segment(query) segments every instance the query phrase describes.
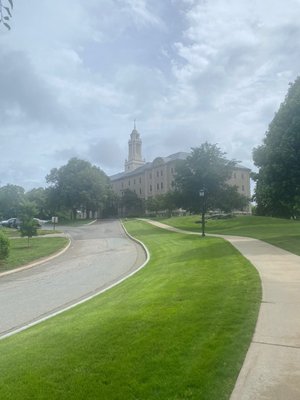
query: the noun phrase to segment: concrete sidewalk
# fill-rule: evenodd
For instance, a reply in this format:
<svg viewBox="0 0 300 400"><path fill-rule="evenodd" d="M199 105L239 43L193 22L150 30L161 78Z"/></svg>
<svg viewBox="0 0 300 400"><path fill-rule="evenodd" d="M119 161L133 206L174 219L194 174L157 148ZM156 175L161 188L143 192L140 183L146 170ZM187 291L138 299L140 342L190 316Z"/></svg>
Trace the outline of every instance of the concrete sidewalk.
<svg viewBox="0 0 300 400"><path fill-rule="evenodd" d="M226 239L236 248L253 264L260 274L263 290L263 296L255 332L244 363L232 394L230 400L300 400L300 257L259 240L243 237L216 235L211 235ZM198 233L184 231L153 221L147 221L162 228L183 233L197 234Z"/></svg>

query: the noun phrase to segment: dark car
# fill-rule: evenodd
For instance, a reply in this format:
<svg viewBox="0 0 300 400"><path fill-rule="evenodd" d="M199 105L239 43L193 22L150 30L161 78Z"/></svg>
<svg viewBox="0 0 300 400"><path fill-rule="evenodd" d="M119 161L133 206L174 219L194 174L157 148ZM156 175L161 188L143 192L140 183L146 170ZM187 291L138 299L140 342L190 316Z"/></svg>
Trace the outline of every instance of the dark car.
<svg viewBox="0 0 300 400"><path fill-rule="evenodd" d="M4 227L6 227L18 229L20 226L20 220L17 218L10 218L10 219L2 221L1 220L1 225Z"/></svg>

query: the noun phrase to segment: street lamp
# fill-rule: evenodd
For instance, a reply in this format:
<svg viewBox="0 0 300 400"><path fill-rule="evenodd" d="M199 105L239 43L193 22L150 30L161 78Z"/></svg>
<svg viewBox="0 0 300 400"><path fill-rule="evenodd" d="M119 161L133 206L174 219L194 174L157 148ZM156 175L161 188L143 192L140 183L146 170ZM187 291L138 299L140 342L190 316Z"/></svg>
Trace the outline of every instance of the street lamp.
<svg viewBox="0 0 300 400"><path fill-rule="evenodd" d="M202 235L204 238L205 234L205 189L203 188L199 190L199 195L201 199L202 205Z"/></svg>

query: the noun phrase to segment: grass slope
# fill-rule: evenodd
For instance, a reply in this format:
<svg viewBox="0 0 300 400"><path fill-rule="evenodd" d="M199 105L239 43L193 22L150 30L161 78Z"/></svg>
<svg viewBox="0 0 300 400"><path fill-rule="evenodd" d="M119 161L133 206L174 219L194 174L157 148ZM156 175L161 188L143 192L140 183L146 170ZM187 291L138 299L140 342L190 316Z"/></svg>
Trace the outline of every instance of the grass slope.
<svg viewBox="0 0 300 400"><path fill-rule="evenodd" d="M7 400L30 399L73 399L129 400L140 399L180 400L187 399L220 400L229 398L254 330L261 294L260 282L255 270L231 245L220 239L214 238L201 239L191 236L167 232L144 223L130 221L126 225L130 232L146 244L151 254L151 261L145 268L123 283L94 299L37 326L0 342L0 397Z"/></svg>
<svg viewBox="0 0 300 400"><path fill-rule="evenodd" d="M222 220L208 220L206 223L206 231L209 233L213 233L252 237L262 240L291 252L300 256L300 221L288 220L268 217L248 216L241 216L230 219ZM201 226L199 223L200 217L199 216L177 217L161 220L159 221L181 229L200 232Z"/></svg>
<svg viewBox="0 0 300 400"><path fill-rule="evenodd" d="M4 261L0 262L0 273L9 270L16 268L31 262L50 255L62 249L66 246L68 242L68 238L58 237L50 237L48 238L31 238L29 242L29 248L27 238L14 239L10 240L10 253L8 258Z"/></svg>

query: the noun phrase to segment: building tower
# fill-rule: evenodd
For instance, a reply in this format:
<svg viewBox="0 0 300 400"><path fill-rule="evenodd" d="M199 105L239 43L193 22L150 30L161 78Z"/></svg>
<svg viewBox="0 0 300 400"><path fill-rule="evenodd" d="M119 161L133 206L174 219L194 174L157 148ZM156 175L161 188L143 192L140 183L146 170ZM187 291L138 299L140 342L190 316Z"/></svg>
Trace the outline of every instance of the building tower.
<svg viewBox="0 0 300 400"><path fill-rule="evenodd" d="M142 142L140 138L140 135L136 128L136 123L134 119L134 128L131 133L130 138L128 142L128 160L125 160L125 172L133 171L134 170L144 164L145 162L142 158Z"/></svg>

